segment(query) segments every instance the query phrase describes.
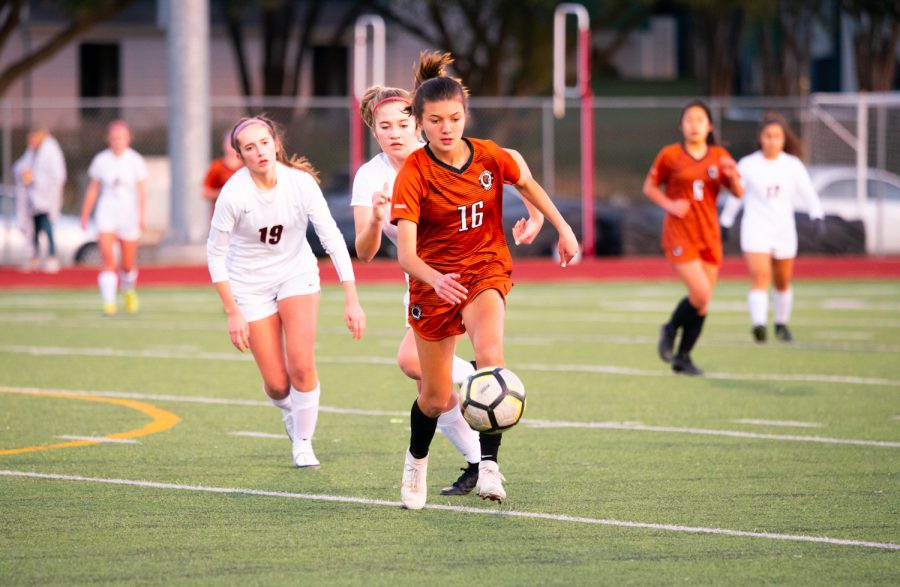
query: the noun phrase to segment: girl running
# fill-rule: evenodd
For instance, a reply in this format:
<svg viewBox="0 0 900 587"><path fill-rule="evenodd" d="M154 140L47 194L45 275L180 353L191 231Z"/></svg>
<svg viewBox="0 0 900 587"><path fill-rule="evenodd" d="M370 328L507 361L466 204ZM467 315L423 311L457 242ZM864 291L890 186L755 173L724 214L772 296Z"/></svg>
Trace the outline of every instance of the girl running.
<svg viewBox="0 0 900 587"><path fill-rule="evenodd" d="M390 204L393 185L398 171L411 153L422 146L417 137L418 126L408 109L410 104L409 92L403 89L375 86L366 91L360 104L360 115L383 151L361 166L354 180L351 204L354 210L357 255L361 260L370 261L381 247L382 234L397 245L397 228L390 223ZM459 478L451 485L441 489L441 495L468 495L477 484L480 455L480 446L477 433L468 426L458 409L455 393L451 393L448 409L438 417L437 427L466 460L467 464ZM407 320L407 330L400 344L397 357L399 367L408 377L416 381L417 388L421 388L421 371L414 338ZM528 221L520 220L513 229L516 242L531 242L537 234L543 222L543 216L534 209ZM455 354L452 360L452 382L460 385L474 370L471 364ZM404 302L408 307L409 291L404 296Z"/></svg>
<svg viewBox="0 0 900 587"><path fill-rule="evenodd" d="M109 147L96 155L89 166L88 173L90 180L85 196L81 216L82 229L86 229L96 202L95 221L102 260L102 268L97 280L105 315L110 316L117 314L116 289L124 291L125 310L132 314L139 310L139 302L136 290L138 271L136 265L138 240L144 227L145 215L147 169L143 157L130 147L131 137L129 128L124 121L119 120L109 123L107 137ZM115 247L117 239L120 246L121 259L117 274Z"/></svg>
<svg viewBox="0 0 900 587"><path fill-rule="evenodd" d="M689 375L702 375L703 371L693 363L690 354L701 333L722 257L722 247L717 216L716 199L723 183L738 197L744 195L734 161L725 149L716 145L709 108L703 101L693 100L682 109L680 120L683 142L664 147L657 156L644 183L643 192L648 198L666 211L662 234L662 246L668 259L688 291L688 295L679 302L668 322L662 325L658 345L658 353L662 360L671 364L674 372ZM681 337L677 354L674 353L675 340L680 331Z"/></svg>
<svg viewBox="0 0 900 587"><path fill-rule="evenodd" d="M824 235L825 227L823 210L808 173L800 158L802 154L801 142L781 115L770 113L763 118L757 135L759 150L741 159L736 165L747 193L743 200L729 197L721 214L721 225L726 229L732 227L744 201L744 212L741 224L741 247L751 275L751 288L747 298L754 340L763 344L767 337L768 303L768 289L774 277L775 338L789 343L793 338L788 326L793 303L792 270L798 247L793 201L797 196L807 202L816 235L821 239Z"/></svg>
<svg viewBox="0 0 900 587"><path fill-rule="evenodd" d="M407 509L421 509L426 502L428 451L440 416L456 403L452 395L452 367L457 335L467 332L474 348L477 366L504 366L503 345L505 297L513 285L511 277L512 264L502 225L502 184L514 184L522 195L550 220L559 233L559 254L563 267L579 251L575 235L517 152L500 148L493 141L463 137L467 114L467 93L461 84L443 73L452 60L449 54L421 53L410 111L427 139L426 145L408 156L395 181L391 206L391 220L398 228L398 258L401 266L410 277L410 299L408 317L416 344L421 371L421 392L411 408L411 434L401 482L401 501ZM479 474L476 488L481 498L502 501L506 496L497 460L502 435L481 434Z"/></svg>
<svg viewBox="0 0 900 587"><path fill-rule="evenodd" d="M360 339L365 328L365 317L358 300L349 252L318 185L315 172L305 159L285 156L281 134L267 117L258 116L239 120L230 133L231 143L244 165L224 186L216 203L207 246L209 271L228 317L228 329L232 344L241 352L249 348L262 375L264 392L281 411L286 430L292 441L293 462L299 468L320 466L311 444L316 425L319 406L320 388L314 361L314 351L320 284L317 262L306 239L307 225L311 222L321 242L331 258L343 286L345 299L345 322L354 339Z"/></svg>

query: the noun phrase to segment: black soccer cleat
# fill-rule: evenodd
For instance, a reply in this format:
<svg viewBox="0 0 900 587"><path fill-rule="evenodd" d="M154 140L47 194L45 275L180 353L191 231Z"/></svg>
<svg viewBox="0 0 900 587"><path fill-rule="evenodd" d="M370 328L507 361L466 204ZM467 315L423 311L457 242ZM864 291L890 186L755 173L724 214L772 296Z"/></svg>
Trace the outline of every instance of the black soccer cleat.
<svg viewBox="0 0 900 587"><path fill-rule="evenodd" d="M675 373L693 376L699 376L704 374L704 371L695 365L693 363L689 355L678 355L674 357L672 364L672 368Z"/></svg>
<svg viewBox="0 0 900 587"><path fill-rule="evenodd" d="M765 343L767 338L766 326L762 325L757 325L753 327L752 332L754 339L757 343Z"/></svg>
<svg viewBox="0 0 900 587"><path fill-rule="evenodd" d="M786 342L793 342L793 337L791 333L786 324L775 324L775 337L779 340Z"/></svg>
<svg viewBox="0 0 900 587"><path fill-rule="evenodd" d="M667 363L672 363L674 354L675 333L670 331L668 323L667 323L660 326L660 333L657 350L661 360Z"/></svg>
<svg viewBox="0 0 900 587"><path fill-rule="evenodd" d="M468 495L476 486L479 476L479 463L469 463L467 467L459 469L463 472L455 482L450 486L441 489L440 495L449 496L461 496Z"/></svg>

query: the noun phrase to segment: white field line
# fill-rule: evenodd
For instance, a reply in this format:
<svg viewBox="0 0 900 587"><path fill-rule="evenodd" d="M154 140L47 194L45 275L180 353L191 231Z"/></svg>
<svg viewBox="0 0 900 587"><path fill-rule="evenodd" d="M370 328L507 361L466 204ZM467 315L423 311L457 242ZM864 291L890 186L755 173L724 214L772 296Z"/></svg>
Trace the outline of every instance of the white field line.
<svg viewBox="0 0 900 587"><path fill-rule="evenodd" d="M811 422L789 421L758 419L735 419L733 423L767 426L786 427L809 428L823 427L821 423Z"/></svg>
<svg viewBox="0 0 900 587"><path fill-rule="evenodd" d="M269 439L277 439L281 440L285 439L286 434L275 434L262 432L244 431L236 431L228 433L233 436L246 437Z"/></svg>
<svg viewBox="0 0 900 587"><path fill-rule="evenodd" d="M890 550L900 550L900 544L834 538L823 536L814 536L687 526L683 525L637 522L543 513L446 505L426 505L425 509L476 515L491 515L569 523L644 529L673 532L729 536L735 537L815 543L844 546L851 546ZM385 500L333 495L297 493L239 488L217 487L110 478L102 478L72 475L65 475L9 470L0 470L1 476L64 481L93 483L156 489L223 494L234 494L293 499L322 502L402 508L401 503Z"/></svg>
<svg viewBox="0 0 900 587"><path fill-rule="evenodd" d="M686 434L742 438L777 441L900 448L900 442L791 435L768 434L718 429L645 425L638 422L579 422L523 419L520 424L535 428L577 428ZM246 400L191 396L181 396L103 391L51 390L0 386L0 393L15 393L36 395L62 393L154 401L166 401L180 403L191 403L261 407L271 407L271 403L263 400ZM382 417L408 417L408 411L369 410L320 406L320 412L337 414Z"/></svg>
<svg viewBox="0 0 900 587"><path fill-rule="evenodd" d="M87 347L59 347L16 345L0 345L0 353L18 353L39 356L72 356L131 357L176 360L209 360L250 362L254 359L248 354L240 354L233 351L219 352L175 353L159 349L147 349L143 350ZM865 377L813 374L722 373L707 372L704 378L719 380L795 382L807 382L883 386L900 386L900 380L875 377ZM524 364L517 366L517 370L544 372L572 372L647 377L676 377L670 370L660 370L642 369L610 365L556 364ZM320 356L315 359L319 363L395 366L395 358L370 356L340 357Z"/></svg>
<svg viewBox="0 0 900 587"><path fill-rule="evenodd" d="M82 440L100 443L127 444L138 444L138 441L133 439L117 439L101 437L89 436L67 435L60 435L55 438L67 440Z"/></svg>

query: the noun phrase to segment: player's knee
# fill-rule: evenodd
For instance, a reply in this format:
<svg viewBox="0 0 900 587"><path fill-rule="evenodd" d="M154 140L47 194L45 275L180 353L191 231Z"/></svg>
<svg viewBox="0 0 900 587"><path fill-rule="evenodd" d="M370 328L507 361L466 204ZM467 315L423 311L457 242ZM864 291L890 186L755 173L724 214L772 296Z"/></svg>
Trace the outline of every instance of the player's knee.
<svg viewBox="0 0 900 587"><path fill-rule="evenodd" d="M410 351L401 347L397 355L397 359L398 365L402 372L408 377L415 380L421 379L421 369L417 354L414 348Z"/></svg>
<svg viewBox="0 0 900 587"><path fill-rule="evenodd" d="M304 390L309 390L315 387L317 383L317 376L314 364L305 362L297 362L288 365L288 376L290 383L295 389Z"/></svg>
<svg viewBox="0 0 900 587"><path fill-rule="evenodd" d="M428 394L424 393L419 396L418 400L419 408L422 412L424 414L430 418L437 418L446 410L447 402L447 398L443 397L437 397L437 394Z"/></svg>
<svg viewBox="0 0 900 587"><path fill-rule="evenodd" d="M283 399L289 395L290 389L290 383L287 377L268 378L264 379L265 392L270 398L278 400Z"/></svg>
<svg viewBox="0 0 900 587"><path fill-rule="evenodd" d="M711 297L711 290L699 290L699 291L690 292L689 299L690 304L696 309L699 314L703 315L707 312L707 307Z"/></svg>

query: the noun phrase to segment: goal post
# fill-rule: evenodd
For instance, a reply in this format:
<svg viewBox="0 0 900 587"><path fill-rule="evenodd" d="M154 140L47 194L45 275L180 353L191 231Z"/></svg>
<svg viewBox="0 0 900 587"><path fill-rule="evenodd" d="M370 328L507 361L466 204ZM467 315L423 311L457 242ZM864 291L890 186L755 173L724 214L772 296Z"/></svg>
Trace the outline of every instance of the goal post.
<svg viewBox="0 0 900 587"><path fill-rule="evenodd" d="M363 94L369 86L384 84L385 76L385 22L379 15L363 15L356 19L354 30L353 61L353 71L350 114L350 180L363 163L365 150L364 143L365 131L364 124L358 113Z"/></svg>

